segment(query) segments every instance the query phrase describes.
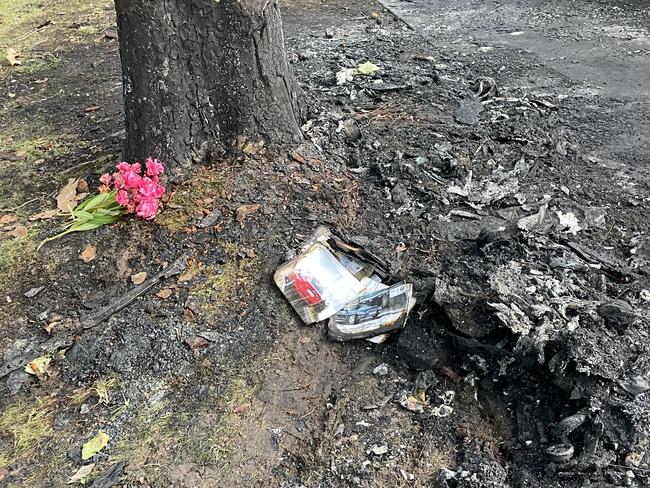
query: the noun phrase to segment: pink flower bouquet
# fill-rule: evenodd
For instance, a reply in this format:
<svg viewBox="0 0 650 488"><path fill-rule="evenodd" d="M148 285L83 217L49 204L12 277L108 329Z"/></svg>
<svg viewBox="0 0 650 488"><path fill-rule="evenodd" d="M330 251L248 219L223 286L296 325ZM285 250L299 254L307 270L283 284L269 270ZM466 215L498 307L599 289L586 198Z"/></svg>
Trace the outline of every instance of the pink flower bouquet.
<svg viewBox="0 0 650 488"><path fill-rule="evenodd" d="M144 172L140 163L131 164L124 162L119 163L116 167L118 171L112 174L104 174L100 179L101 183L100 192L104 193L112 191L116 193L115 199L117 203L125 208L127 213L135 213L139 217L149 220L154 218L158 211L160 198L165 194L166 188L159 183L159 176L164 173L164 166L156 159L149 158L146 162L146 168Z"/></svg>
<svg viewBox="0 0 650 488"><path fill-rule="evenodd" d="M47 242L72 232L91 230L107 224L113 223L126 213L135 213L138 217L148 220L154 219L158 212L160 200L166 191L165 187L159 183L159 178L164 172L164 167L157 159L147 158L144 170L139 162L132 164L123 161L116 166L117 171L112 174L103 174L100 179L102 184L99 189L99 193L86 199L67 213L70 219L64 226L64 231L41 242L39 248Z"/></svg>

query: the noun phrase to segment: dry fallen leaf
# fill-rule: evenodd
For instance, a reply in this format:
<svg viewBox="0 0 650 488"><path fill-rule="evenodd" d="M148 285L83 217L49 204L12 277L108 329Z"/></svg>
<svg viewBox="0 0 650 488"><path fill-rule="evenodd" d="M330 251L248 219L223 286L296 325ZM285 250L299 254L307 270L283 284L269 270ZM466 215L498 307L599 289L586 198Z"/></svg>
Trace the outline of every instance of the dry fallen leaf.
<svg viewBox="0 0 650 488"><path fill-rule="evenodd" d="M67 481L67 484L84 483L87 477L92 473L95 463L92 463L87 465L81 466L77 472Z"/></svg>
<svg viewBox="0 0 650 488"><path fill-rule="evenodd" d="M248 411L251 406L249 403L243 403L233 408L233 413L240 415Z"/></svg>
<svg viewBox="0 0 650 488"><path fill-rule="evenodd" d="M58 321L54 321L44 327L44 329L50 336L52 333L52 332L57 325L61 323Z"/></svg>
<svg viewBox="0 0 650 488"><path fill-rule="evenodd" d="M145 272L141 272L134 274L131 276L131 280L133 284L138 285L142 284L146 279L147 277L147 273Z"/></svg>
<svg viewBox="0 0 650 488"><path fill-rule="evenodd" d="M50 219L56 216L60 211L59 209L50 209L52 210L47 210L33 215L29 217L29 220L32 221L41 220L45 220Z"/></svg>
<svg viewBox="0 0 650 488"><path fill-rule="evenodd" d="M11 215L2 215L4 216L0 217L0 225L12 224L12 223L16 222L17 218Z"/></svg>
<svg viewBox="0 0 650 488"><path fill-rule="evenodd" d="M196 336L191 336L186 339L185 338L185 343L189 346L191 350L195 350L206 347L209 343L205 338L198 336L194 335Z"/></svg>
<svg viewBox="0 0 650 488"><path fill-rule="evenodd" d="M25 372L32 375L39 376L39 377L45 375L48 371L48 367L52 359L48 356L41 356L28 363L25 367Z"/></svg>
<svg viewBox="0 0 650 488"><path fill-rule="evenodd" d="M162 299L167 299L173 294L173 290L169 288L166 288L161 290L155 295L158 297Z"/></svg>
<svg viewBox="0 0 650 488"><path fill-rule="evenodd" d="M66 184L59 192L57 196L57 208L64 212L68 212L75 207L77 202L76 200L78 180L74 178L70 178Z"/></svg>
<svg viewBox="0 0 650 488"><path fill-rule="evenodd" d="M8 232L8 235L13 236L17 238L26 238L28 235L28 231L27 227L20 225L16 225L12 231Z"/></svg>
<svg viewBox="0 0 650 488"><path fill-rule="evenodd" d="M178 277L178 282L185 282L190 281L196 277L199 272L203 267L203 263L202 263L195 258L189 258L188 265L185 272Z"/></svg>
<svg viewBox="0 0 650 488"><path fill-rule="evenodd" d="M96 249L95 247L91 245L87 245L81 253L79 257L82 260L86 263L88 263L92 261L96 258Z"/></svg>
<svg viewBox="0 0 650 488"><path fill-rule="evenodd" d="M2 151L4 152L0 152L0 160L11 161L16 161L23 160L27 158L27 153L24 151Z"/></svg>
<svg viewBox="0 0 650 488"><path fill-rule="evenodd" d="M82 179L78 181L77 188L77 192L80 193L87 193L89 192L89 188L88 183L84 180Z"/></svg>
<svg viewBox="0 0 650 488"><path fill-rule="evenodd" d="M238 208L236 212L236 220L241 224L246 218L250 214L255 212L260 209L260 204L246 204L248 205L243 205Z"/></svg>
<svg viewBox="0 0 650 488"><path fill-rule="evenodd" d="M12 48L8 48L6 52L6 58L10 66L12 66L21 65L22 63L19 59L20 55L16 50Z"/></svg>
<svg viewBox="0 0 650 488"><path fill-rule="evenodd" d="M107 445L110 438L105 432L99 431L95 437L91 439L82 446L82 460L86 460L89 459L102 450Z"/></svg>

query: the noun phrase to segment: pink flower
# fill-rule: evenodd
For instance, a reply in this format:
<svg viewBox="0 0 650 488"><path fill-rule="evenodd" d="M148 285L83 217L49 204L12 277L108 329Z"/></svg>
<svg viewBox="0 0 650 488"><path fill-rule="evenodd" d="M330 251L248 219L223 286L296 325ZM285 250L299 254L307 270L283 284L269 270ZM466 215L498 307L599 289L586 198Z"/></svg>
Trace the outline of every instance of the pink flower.
<svg viewBox="0 0 650 488"><path fill-rule="evenodd" d="M142 179L141 175L137 172L132 169L123 173L121 173L128 188L136 188L140 186Z"/></svg>
<svg viewBox="0 0 650 488"><path fill-rule="evenodd" d="M116 200L118 204L124 206L128 206L129 202L129 195L127 191L123 190L119 190L116 196Z"/></svg>
<svg viewBox="0 0 650 488"><path fill-rule="evenodd" d="M151 177L156 177L164 173L164 166L157 159L149 158L146 161L147 175Z"/></svg>
<svg viewBox="0 0 650 488"><path fill-rule="evenodd" d="M147 177L143 177L139 190L140 194L146 197L160 198L165 192L165 187L159 184L155 181Z"/></svg>
<svg viewBox="0 0 650 488"><path fill-rule="evenodd" d="M147 197L141 199L137 207L136 211L136 215L142 218L146 219L150 219L154 218L158 210L158 200L155 198L145 198Z"/></svg>
<svg viewBox="0 0 650 488"><path fill-rule="evenodd" d="M113 178L115 189L123 189L126 185L125 186L125 181L123 177L120 173L114 173Z"/></svg>
<svg viewBox="0 0 650 488"><path fill-rule="evenodd" d="M112 181L112 177L110 174L106 173L100 177L100 181L103 185L110 186L110 185Z"/></svg>
<svg viewBox="0 0 650 488"><path fill-rule="evenodd" d="M130 164L126 162L122 162L116 165L117 172L112 175L103 175L100 179L106 188L112 187L117 192L116 197L117 203L125 207L128 213L135 212L140 218L150 219L154 218L159 208L159 200L166 192L165 187L159 183L159 175L164 174L164 167L157 159L149 158L146 161L146 177L143 173L142 165L138 163Z"/></svg>

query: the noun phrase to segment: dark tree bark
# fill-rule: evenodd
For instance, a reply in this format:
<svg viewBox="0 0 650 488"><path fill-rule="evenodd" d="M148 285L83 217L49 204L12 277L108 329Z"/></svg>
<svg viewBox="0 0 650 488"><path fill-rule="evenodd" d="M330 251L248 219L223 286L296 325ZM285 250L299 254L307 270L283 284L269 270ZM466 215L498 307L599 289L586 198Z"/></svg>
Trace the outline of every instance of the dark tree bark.
<svg viewBox="0 0 650 488"><path fill-rule="evenodd" d="M298 89L288 64L277 0L115 0L123 75L127 138L124 158L131 161L152 155L172 165L172 171L182 172L193 161L201 160L212 152L226 149L237 136L244 136L255 141L262 139L271 144L283 144L297 141L301 138L298 104Z"/></svg>

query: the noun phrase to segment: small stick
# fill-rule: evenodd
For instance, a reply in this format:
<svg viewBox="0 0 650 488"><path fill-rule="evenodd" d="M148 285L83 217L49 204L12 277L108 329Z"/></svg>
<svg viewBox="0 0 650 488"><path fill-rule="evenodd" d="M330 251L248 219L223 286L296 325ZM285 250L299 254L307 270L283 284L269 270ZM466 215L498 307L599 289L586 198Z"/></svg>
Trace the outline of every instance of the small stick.
<svg viewBox="0 0 650 488"><path fill-rule="evenodd" d="M136 287L125 294L112 303L106 306L91 316L81 320L82 329L90 329L124 308L137 298L145 293L160 281L181 273L187 265L187 256L183 255L162 271L142 284Z"/></svg>
<svg viewBox="0 0 650 488"><path fill-rule="evenodd" d="M379 0L379 2L385 10L389 12L394 18L406 25L407 28L413 31L417 30L408 22L401 16L395 12L392 8L386 5L386 1L384 0Z"/></svg>

